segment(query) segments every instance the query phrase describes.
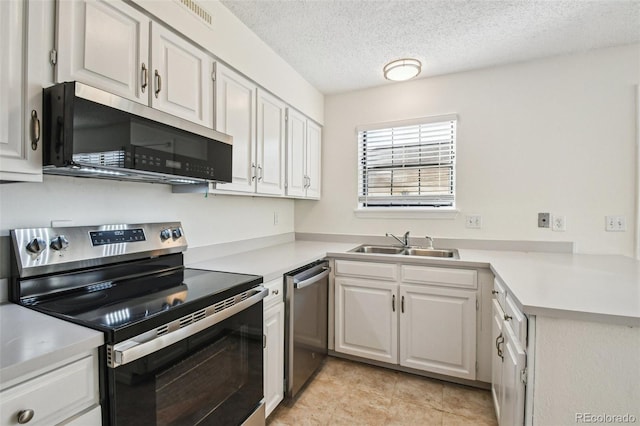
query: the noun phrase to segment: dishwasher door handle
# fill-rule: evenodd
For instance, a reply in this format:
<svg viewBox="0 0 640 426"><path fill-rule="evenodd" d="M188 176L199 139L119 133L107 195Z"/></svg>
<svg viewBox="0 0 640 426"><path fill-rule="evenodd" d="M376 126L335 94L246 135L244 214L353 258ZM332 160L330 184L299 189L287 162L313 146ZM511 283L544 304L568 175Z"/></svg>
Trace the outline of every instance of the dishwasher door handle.
<svg viewBox="0 0 640 426"><path fill-rule="evenodd" d="M325 267L323 272L319 274L305 280L298 282L294 282L294 287L297 289L301 289L312 285L328 276L330 272L330 268L326 267Z"/></svg>

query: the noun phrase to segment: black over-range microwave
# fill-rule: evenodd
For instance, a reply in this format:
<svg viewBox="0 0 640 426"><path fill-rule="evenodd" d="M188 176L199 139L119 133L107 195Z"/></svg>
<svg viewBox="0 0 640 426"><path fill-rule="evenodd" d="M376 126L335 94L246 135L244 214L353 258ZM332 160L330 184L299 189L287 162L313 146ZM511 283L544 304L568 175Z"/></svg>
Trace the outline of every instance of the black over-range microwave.
<svg viewBox="0 0 640 426"><path fill-rule="evenodd" d="M155 182L171 184L188 184L214 181L230 183L232 172L232 137L214 130L78 82L64 82L43 90L43 173L90 177Z"/></svg>

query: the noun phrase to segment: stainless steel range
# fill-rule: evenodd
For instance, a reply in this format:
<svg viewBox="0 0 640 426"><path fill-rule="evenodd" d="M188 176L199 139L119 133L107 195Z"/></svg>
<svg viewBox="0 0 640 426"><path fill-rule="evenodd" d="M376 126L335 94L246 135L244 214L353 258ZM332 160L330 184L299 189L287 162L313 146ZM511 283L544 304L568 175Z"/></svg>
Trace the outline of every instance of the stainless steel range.
<svg viewBox="0 0 640 426"><path fill-rule="evenodd" d="M164 223L55 228L12 229L12 279L9 299L23 306L105 332L105 344L101 349L101 396L104 424L117 425L147 424L164 425L215 425L264 424L263 383L263 314L262 299L268 294L259 276L184 268L182 252L187 246L181 223Z"/></svg>

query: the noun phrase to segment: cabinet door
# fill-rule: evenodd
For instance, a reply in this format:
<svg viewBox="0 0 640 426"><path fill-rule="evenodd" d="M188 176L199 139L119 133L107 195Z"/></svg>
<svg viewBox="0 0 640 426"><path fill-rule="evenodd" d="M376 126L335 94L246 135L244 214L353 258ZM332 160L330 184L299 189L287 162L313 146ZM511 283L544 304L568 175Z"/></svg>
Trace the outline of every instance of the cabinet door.
<svg viewBox="0 0 640 426"><path fill-rule="evenodd" d="M289 108L287 114L287 195L295 197L304 197L306 194L306 154L307 120L304 116L293 109Z"/></svg>
<svg viewBox="0 0 640 426"><path fill-rule="evenodd" d="M336 277L335 282L336 299L335 318L335 351L339 352L385 362L396 364L398 359L397 354L398 336L397 327L397 284L393 283L378 282L361 279L352 279Z"/></svg>
<svg viewBox="0 0 640 426"><path fill-rule="evenodd" d="M503 389L502 377L504 342L503 327L504 317L504 313L497 300L493 298L492 303L492 358L492 373L491 392L496 414L496 418L500 419L500 407L502 400L502 387Z"/></svg>
<svg viewBox="0 0 640 426"><path fill-rule="evenodd" d="M475 379L476 343L476 295L474 291L402 284L400 288L400 365L441 374L473 380Z"/></svg>
<svg viewBox="0 0 640 426"><path fill-rule="evenodd" d="M311 121L307 121L307 135L306 162L307 186L306 196L309 198L320 199L321 181L321 128Z"/></svg>
<svg viewBox="0 0 640 426"><path fill-rule="evenodd" d="M280 302L264 311L264 333L266 337L266 343L264 351L264 392L266 408L266 417L272 412L283 399L284 395L284 303Z"/></svg>
<svg viewBox="0 0 640 426"><path fill-rule="evenodd" d="M153 93L151 97L151 106L171 114L197 123L207 127L213 128L213 116L212 112L213 94L212 85L213 61L205 52L158 24L152 22L151 29L151 65L149 79L154 83L149 85Z"/></svg>
<svg viewBox="0 0 640 426"><path fill-rule="evenodd" d="M286 105L281 101L263 90L258 89L257 94L257 147L256 151L257 157L257 192L263 194L284 195L285 189L285 144L286 128L285 123Z"/></svg>
<svg viewBox="0 0 640 426"><path fill-rule="evenodd" d="M121 1L82 0L78 1L63 0L58 2L57 48L58 56L56 80L60 82L76 80L131 100L147 105L149 101L150 84L149 43L149 18Z"/></svg>
<svg viewBox="0 0 640 426"><path fill-rule="evenodd" d="M215 124L216 130L233 136L232 175L232 182L225 184L217 184L217 189L247 192L255 192L256 165L255 142L256 129L255 110L256 87L253 83L219 63L216 63L215 96L215 105L216 117Z"/></svg>
<svg viewBox="0 0 640 426"><path fill-rule="evenodd" d="M508 322L504 322L503 331L505 338L504 348L503 373L502 379L503 383L503 390L499 423L501 426L524 425L524 412L525 386L520 376L526 367L526 354L523 348Z"/></svg>
<svg viewBox="0 0 640 426"><path fill-rule="evenodd" d="M44 71L48 67L44 45L46 40L44 28L48 28L44 21L43 4L39 1L0 1L0 50L2 54L0 61L0 180L13 181L42 181L42 163L41 140L37 140L34 150L31 143L39 137L36 125L41 124L42 110L42 88L45 82ZM31 117L34 110L36 117Z"/></svg>

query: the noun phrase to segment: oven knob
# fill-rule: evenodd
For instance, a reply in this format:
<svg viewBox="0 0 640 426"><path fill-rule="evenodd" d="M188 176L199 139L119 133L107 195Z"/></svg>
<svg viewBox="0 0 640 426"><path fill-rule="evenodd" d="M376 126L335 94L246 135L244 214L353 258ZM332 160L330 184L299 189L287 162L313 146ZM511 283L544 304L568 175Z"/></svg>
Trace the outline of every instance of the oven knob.
<svg viewBox="0 0 640 426"><path fill-rule="evenodd" d="M182 237L182 232L180 228L176 228L172 230L173 236L174 239L178 239Z"/></svg>
<svg viewBox="0 0 640 426"><path fill-rule="evenodd" d="M46 243L44 239L40 238L33 238L26 246L26 250L30 253L34 254L38 254L45 250L46 248Z"/></svg>
<svg viewBox="0 0 640 426"><path fill-rule="evenodd" d="M56 250L60 250L68 248L69 242L64 235L60 235L60 236L54 238L50 241L50 245L51 249Z"/></svg>
<svg viewBox="0 0 640 426"><path fill-rule="evenodd" d="M171 230L168 228L164 229L160 232L160 237L162 241L164 241L170 238L171 238Z"/></svg>

